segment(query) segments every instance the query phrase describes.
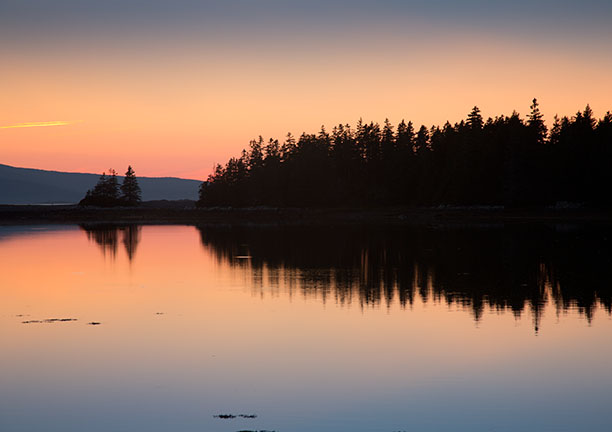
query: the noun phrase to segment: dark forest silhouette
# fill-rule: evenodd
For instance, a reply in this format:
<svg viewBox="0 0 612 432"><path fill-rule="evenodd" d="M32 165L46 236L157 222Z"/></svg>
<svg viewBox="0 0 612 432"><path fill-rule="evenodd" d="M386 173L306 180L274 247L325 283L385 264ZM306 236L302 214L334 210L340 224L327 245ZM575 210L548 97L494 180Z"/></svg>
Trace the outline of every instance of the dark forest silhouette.
<svg viewBox="0 0 612 432"><path fill-rule="evenodd" d="M117 177L117 172L113 169L109 169L108 175L104 172L93 189L87 191L86 195L79 203L80 206L95 206L104 207L127 206L138 206L141 202L141 191L134 170L129 165L122 183L120 186Z"/></svg>
<svg viewBox="0 0 612 432"><path fill-rule="evenodd" d="M224 166L218 165L200 189L199 206L371 206L394 205L475 205L536 206L569 203L590 206L611 206L612 198L612 115L609 111L602 119L595 119L589 106L572 117L555 118L549 133L535 98L529 116L525 121L515 112L510 116L483 119L478 108L474 107L465 121L428 128L422 125L417 131L412 123L400 122L395 128L387 121L383 124L358 122L356 129L340 124L329 133L323 127L318 134L302 134L297 140L289 133L282 144L274 138L265 143L260 135L240 157L231 158Z"/></svg>
<svg viewBox="0 0 612 432"><path fill-rule="evenodd" d="M305 296L314 296L344 304L358 304L364 307L398 302L404 307L412 304L417 295L425 301L446 302L470 309L478 321L487 306L495 310L510 311L519 317L528 305L533 314L534 325L537 331L547 301L552 300L559 313L575 307L590 321L598 304L612 314L612 230L599 227L544 226L429 228L423 226L403 227L344 226L285 226L281 227L207 226L199 228L202 244L221 260L235 266L249 266L255 285L262 289L278 289L280 280Z"/></svg>

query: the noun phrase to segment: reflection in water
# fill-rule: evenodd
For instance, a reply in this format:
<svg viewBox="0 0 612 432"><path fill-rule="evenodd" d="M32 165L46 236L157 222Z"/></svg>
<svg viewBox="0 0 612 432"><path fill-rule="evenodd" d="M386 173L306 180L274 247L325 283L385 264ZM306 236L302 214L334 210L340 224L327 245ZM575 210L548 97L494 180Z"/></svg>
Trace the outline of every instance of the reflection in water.
<svg viewBox="0 0 612 432"><path fill-rule="evenodd" d="M544 307L551 297L558 313L575 307L590 321L598 304L612 313L612 253L608 230L565 227L518 227L494 228L356 227L207 227L199 227L202 245L213 250L218 259L236 266L250 266L254 284L262 289L264 284L272 288L278 287L280 278L293 292L298 286L303 295L321 297L324 301L331 296L339 304L348 304L358 301L361 306L390 305L396 298L402 306L411 305L418 294L424 302L433 301L459 305L471 310L475 319L479 320L486 306L498 311L512 311L518 318L528 305L533 314L534 325L537 332ZM251 257L247 261L236 257Z"/></svg>
<svg viewBox="0 0 612 432"><path fill-rule="evenodd" d="M89 240L94 242L99 245L105 256L108 253L113 259L116 255L118 246L118 240L121 232L122 242L129 260L132 261L136 252L137 247L140 240L141 226L129 224L127 225L101 224L79 225L86 233Z"/></svg>
<svg viewBox="0 0 612 432"><path fill-rule="evenodd" d="M612 418L608 403L612 399L610 287L610 249L606 230L513 227L496 229L391 227L231 228L162 225L138 227L12 227L0 239L0 338L3 344L0 369L0 431L101 432L125 430L154 432L268 430L300 432L483 431L608 431ZM544 330L535 337L531 323L532 313ZM569 311L559 320L554 311ZM233 414L227 420L214 415ZM474 326L473 315L483 324Z"/></svg>

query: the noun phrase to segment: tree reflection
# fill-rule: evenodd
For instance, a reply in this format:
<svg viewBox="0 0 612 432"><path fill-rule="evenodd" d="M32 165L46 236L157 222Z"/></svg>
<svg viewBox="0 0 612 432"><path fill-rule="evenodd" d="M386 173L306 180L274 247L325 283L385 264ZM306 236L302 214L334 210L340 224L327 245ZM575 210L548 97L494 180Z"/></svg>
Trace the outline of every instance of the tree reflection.
<svg viewBox="0 0 612 432"><path fill-rule="evenodd" d="M121 235L121 241L124 246L127 255L130 262L132 261L135 255L138 244L140 240L141 230L141 226L130 224L126 225L104 224L83 224L79 227L85 231L89 240L95 242L100 248L105 256L108 254L114 259L117 253L119 239Z"/></svg>
<svg viewBox="0 0 612 432"><path fill-rule="evenodd" d="M122 237L122 242L129 260L132 261L136 252L137 247L140 240L141 227L136 225L128 225L121 228L123 239Z"/></svg>
<svg viewBox="0 0 612 432"><path fill-rule="evenodd" d="M245 265L245 261L235 258L247 256L254 283L262 288L278 290L281 279L291 295L300 292L306 297L314 296L344 304L358 303L361 307L389 305L396 301L403 307L412 304L417 296L425 302L443 302L471 310L475 319L479 320L487 308L498 311L509 311L519 318L528 308L532 313L536 331L548 300L552 300L558 313L577 308L590 322L595 308L599 305L612 314L612 252L609 228L568 226L521 226L502 227L375 227L353 226L323 227L225 227L213 226L199 227L202 245L209 249L222 261L235 265Z"/></svg>

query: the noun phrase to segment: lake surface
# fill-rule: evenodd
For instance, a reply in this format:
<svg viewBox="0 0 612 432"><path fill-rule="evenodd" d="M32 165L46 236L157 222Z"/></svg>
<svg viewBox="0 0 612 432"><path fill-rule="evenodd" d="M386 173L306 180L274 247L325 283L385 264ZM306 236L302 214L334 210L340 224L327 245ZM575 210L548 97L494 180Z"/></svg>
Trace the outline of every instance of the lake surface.
<svg viewBox="0 0 612 432"><path fill-rule="evenodd" d="M612 229L564 225L497 227L280 227L106 226L0 226L0 431L7 431L296 431L609 431L612 420Z"/></svg>

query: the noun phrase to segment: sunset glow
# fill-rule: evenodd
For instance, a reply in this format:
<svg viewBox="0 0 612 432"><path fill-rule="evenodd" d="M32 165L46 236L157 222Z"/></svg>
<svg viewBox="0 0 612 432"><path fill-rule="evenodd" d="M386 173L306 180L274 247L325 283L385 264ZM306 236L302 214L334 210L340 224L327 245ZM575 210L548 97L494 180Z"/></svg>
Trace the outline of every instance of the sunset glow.
<svg viewBox="0 0 612 432"><path fill-rule="evenodd" d="M92 8L75 8L71 0L55 2L19 2L1 7L0 38L0 54L6 67L0 69L0 116L3 125L24 125L34 118L76 118L83 121L68 128L30 128L27 133L5 126L0 138L1 163L25 167L92 172L132 164L139 175L172 175L205 178L215 164L237 154L259 135L281 139L287 134L316 133L322 125L355 124L358 120L397 123L402 119L427 126L462 121L473 106L478 104L484 117L518 112L525 117L532 99L537 96L548 126L555 114L571 116L589 104L598 118L611 108L612 88L609 84L612 7L607 2L591 1L577 5L555 2L514 2L512 7L473 0L456 5L450 1L366 2L258 2L180 1L176 3L129 1L121 11L111 4Z"/></svg>
<svg viewBox="0 0 612 432"><path fill-rule="evenodd" d="M581 431L608 432L612 423L612 344L612 8L612 0L110 0L0 0L0 341L0 432L32 431L389 432Z"/></svg>

